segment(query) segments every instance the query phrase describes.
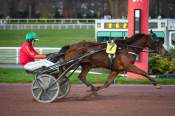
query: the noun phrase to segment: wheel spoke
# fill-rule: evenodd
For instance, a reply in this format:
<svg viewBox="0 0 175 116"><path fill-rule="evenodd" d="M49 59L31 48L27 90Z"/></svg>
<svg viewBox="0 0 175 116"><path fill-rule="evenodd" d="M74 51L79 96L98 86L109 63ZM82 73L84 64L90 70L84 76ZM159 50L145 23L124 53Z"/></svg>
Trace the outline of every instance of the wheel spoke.
<svg viewBox="0 0 175 116"><path fill-rule="evenodd" d="M43 92L42 88L39 94L38 93L37 99L40 99Z"/></svg>
<svg viewBox="0 0 175 116"><path fill-rule="evenodd" d="M41 83L40 85L41 80L37 79L34 81L36 82L38 86L42 88ZM40 82L39 83L39 81L40 81Z"/></svg>
<svg viewBox="0 0 175 116"><path fill-rule="evenodd" d="M58 89L58 87L53 88L49 89L49 93L51 91L54 91Z"/></svg>
<svg viewBox="0 0 175 116"><path fill-rule="evenodd" d="M70 85L68 81L65 83L63 83L65 84L61 86L60 89L59 93L57 97L59 99L63 98L67 95L68 95L70 89Z"/></svg>
<svg viewBox="0 0 175 116"><path fill-rule="evenodd" d="M47 89L49 89L55 85L56 84L58 83L56 81L50 85L49 86Z"/></svg>
<svg viewBox="0 0 175 116"><path fill-rule="evenodd" d="M46 91L45 94L49 99L50 101L52 99Z"/></svg>
<svg viewBox="0 0 175 116"><path fill-rule="evenodd" d="M40 89L39 87L35 86L32 88L33 90Z"/></svg>
<svg viewBox="0 0 175 116"><path fill-rule="evenodd" d="M51 78L49 78L48 86L50 86L51 80Z"/></svg>
<svg viewBox="0 0 175 116"><path fill-rule="evenodd" d="M64 93L60 90L59 94L62 96Z"/></svg>

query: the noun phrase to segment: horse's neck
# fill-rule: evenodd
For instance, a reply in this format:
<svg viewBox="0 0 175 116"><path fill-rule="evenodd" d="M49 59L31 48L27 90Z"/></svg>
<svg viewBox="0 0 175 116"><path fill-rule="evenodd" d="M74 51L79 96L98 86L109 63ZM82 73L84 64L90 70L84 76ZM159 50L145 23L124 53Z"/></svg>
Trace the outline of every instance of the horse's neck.
<svg viewBox="0 0 175 116"><path fill-rule="evenodd" d="M142 40L138 40L134 42L133 42L130 44L131 48L130 48L133 52L137 53L141 53L139 52L143 51L144 48L148 47L146 43L146 38L145 37L141 38L144 40L140 41Z"/></svg>

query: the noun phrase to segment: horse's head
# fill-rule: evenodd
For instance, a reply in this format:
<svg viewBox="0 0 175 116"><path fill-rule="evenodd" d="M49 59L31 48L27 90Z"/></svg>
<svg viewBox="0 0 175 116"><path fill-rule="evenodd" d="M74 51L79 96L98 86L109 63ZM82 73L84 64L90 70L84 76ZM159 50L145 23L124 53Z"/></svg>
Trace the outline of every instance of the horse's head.
<svg viewBox="0 0 175 116"><path fill-rule="evenodd" d="M163 45L165 43L162 41L163 40L158 37L157 36L156 34L152 32L152 29L150 33L148 36L149 43L148 41L149 44L148 47L153 50L158 54L163 55L161 56L165 55L166 51Z"/></svg>

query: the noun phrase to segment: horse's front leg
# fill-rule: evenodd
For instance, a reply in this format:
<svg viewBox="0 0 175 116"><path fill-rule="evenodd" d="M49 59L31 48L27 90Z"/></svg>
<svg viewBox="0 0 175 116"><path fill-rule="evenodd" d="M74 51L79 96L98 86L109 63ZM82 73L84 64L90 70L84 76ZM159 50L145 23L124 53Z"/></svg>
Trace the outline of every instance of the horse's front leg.
<svg viewBox="0 0 175 116"><path fill-rule="evenodd" d="M96 88L96 91L109 87L110 85L114 80L119 73L120 72L115 71L111 71L111 72L108 77L106 81L103 86L100 86Z"/></svg>
<svg viewBox="0 0 175 116"><path fill-rule="evenodd" d="M134 65L132 64L129 65L125 67L127 67L127 71L130 72L138 74L143 76L150 80L153 85L158 89L159 89L162 87L158 84L156 84L158 83L145 72Z"/></svg>

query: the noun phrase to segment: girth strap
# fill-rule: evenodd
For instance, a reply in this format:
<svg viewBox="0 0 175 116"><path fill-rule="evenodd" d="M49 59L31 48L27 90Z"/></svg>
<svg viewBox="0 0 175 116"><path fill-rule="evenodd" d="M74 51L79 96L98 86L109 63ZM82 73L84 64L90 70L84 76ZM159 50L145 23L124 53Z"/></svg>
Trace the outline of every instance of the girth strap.
<svg viewBox="0 0 175 116"><path fill-rule="evenodd" d="M107 58L109 58L109 66L110 70L112 70L113 64L114 58L115 60L116 55L109 55L111 56Z"/></svg>

